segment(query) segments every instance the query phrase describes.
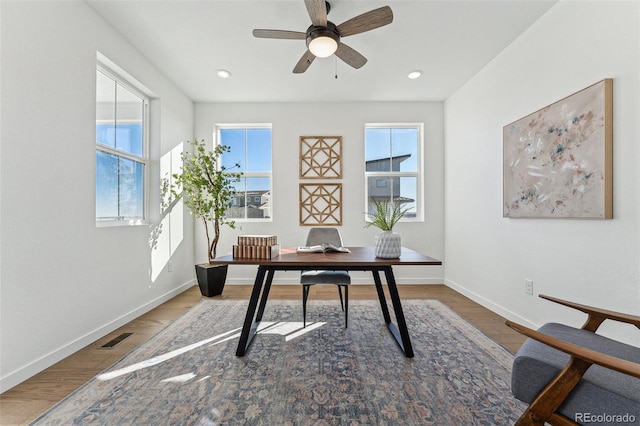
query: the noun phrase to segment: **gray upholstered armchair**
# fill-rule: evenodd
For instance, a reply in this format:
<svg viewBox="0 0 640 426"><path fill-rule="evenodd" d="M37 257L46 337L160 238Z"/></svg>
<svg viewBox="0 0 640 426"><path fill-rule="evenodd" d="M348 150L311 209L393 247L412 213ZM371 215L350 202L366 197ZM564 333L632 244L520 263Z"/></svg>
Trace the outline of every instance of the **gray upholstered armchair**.
<svg viewBox="0 0 640 426"><path fill-rule="evenodd" d="M546 323L537 332L507 320L507 325L529 337L516 354L512 374L512 392L516 398L530 405L515 425L543 425L547 423L554 425L598 424L640 424L640 348L616 341L595 333L600 324L607 319L628 323L640 328L640 317L596 308L541 295L542 298L582 311L589 316L581 328L555 323Z"/></svg>
<svg viewBox="0 0 640 426"><path fill-rule="evenodd" d="M310 286L317 284L333 284L338 287L342 309L345 313L345 328L348 328L348 287L351 282L350 276L348 272L343 270L309 270L301 272L301 282L303 290L303 326L306 327L306 307ZM326 244L332 244L338 247L343 247L341 235L337 228L326 228L310 228L306 242L306 246L310 246ZM342 289L344 286L344 302L343 300Z"/></svg>

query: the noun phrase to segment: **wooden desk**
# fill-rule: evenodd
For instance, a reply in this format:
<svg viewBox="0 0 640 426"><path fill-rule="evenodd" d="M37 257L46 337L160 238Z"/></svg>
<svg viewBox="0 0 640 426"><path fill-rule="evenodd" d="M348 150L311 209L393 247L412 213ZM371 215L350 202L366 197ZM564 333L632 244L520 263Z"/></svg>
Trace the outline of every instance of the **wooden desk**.
<svg viewBox="0 0 640 426"><path fill-rule="evenodd" d="M216 264L241 265L259 265L236 353L236 356L244 356L255 334L263 315L275 271L298 270L328 270L371 271L373 276L385 322L400 347L404 352L406 357L410 358L414 355L393 272L392 266L401 265L442 265L440 261L403 247L400 258L394 259L383 259L374 257L374 247L350 247L351 253L296 253L296 248L282 248L280 256L273 259L235 259L230 255L217 258L212 262ZM379 272L384 272L396 319L397 327L391 320Z"/></svg>

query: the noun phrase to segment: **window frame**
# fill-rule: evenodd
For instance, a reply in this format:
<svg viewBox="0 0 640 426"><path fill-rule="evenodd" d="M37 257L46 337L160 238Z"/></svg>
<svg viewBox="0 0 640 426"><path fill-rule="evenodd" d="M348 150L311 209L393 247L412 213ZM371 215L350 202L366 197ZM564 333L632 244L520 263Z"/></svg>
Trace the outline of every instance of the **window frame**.
<svg viewBox="0 0 640 426"><path fill-rule="evenodd" d="M143 165L143 182L142 186L143 194L142 200L143 204L143 217L139 219L128 218L99 220L97 217L97 193L96 191L94 202L94 212L96 216L95 221L97 227L106 227L140 225L147 225L149 222L150 207L149 198L150 197L149 190L150 163L149 150L150 146L149 141L149 132L150 120L149 113L151 97L138 87L142 86L134 79L116 65L112 63L107 59L98 55L99 58L96 65L96 72L100 72L121 86L135 95L141 98L143 107L142 112L142 155L140 156L102 144L97 141L97 133L95 136L96 155L98 151L106 154L115 156L120 159L129 160ZM94 174L94 179L97 179L97 165ZM94 167L96 164L96 158L94 154ZM96 109L98 101L96 92ZM96 118L96 124L100 121Z"/></svg>
<svg viewBox="0 0 640 426"><path fill-rule="evenodd" d="M416 177L416 195L415 206L416 212L415 217L404 217L399 221L405 223L424 222L425 213L424 204L425 171L424 164L424 123L418 122L413 123L365 123L364 128L363 142L364 158L364 211L367 212L369 208L369 178L385 178L387 182L391 178ZM386 172L374 171L368 171L366 166L367 162L366 157L367 144L366 135L368 129L417 129L418 133L417 160L417 170L413 172L390 171ZM371 222L369 215L365 213L365 222Z"/></svg>
<svg viewBox="0 0 640 426"><path fill-rule="evenodd" d="M269 172L252 172L244 170L232 170L242 172L241 179L254 178L269 178L270 185L269 190L270 216L265 218L252 218L246 217L247 210L245 205L245 218L228 218L239 223L256 223L273 222L274 211L273 176L273 128L272 123L221 123L215 125L213 139L214 147L221 143L221 130L244 130L267 129L271 131L271 163ZM247 159L246 138L245 140L245 154L244 163L247 164ZM244 198L248 196L245 191Z"/></svg>

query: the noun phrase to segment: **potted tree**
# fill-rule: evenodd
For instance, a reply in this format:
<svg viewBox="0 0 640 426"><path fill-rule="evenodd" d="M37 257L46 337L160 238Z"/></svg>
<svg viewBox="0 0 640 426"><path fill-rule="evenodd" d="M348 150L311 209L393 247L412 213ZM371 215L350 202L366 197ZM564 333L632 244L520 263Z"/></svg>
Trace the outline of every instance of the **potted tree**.
<svg viewBox="0 0 640 426"><path fill-rule="evenodd" d="M401 236L393 232L393 228L409 209L405 207L399 202L386 199L381 201L374 201L374 207L373 211L367 213L370 220L365 226L365 228L372 226L379 228L383 232L375 236L375 256L382 258L396 258L400 257L401 251Z"/></svg>
<svg viewBox="0 0 640 426"><path fill-rule="evenodd" d="M189 143L192 147L192 152L186 151L181 152L182 166L182 172L173 174L174 182L171 188L172 195L176 197L182 196L185 204L191 214L202 221L206 235L208 263L195 266L198 283L202 294L209 297L221 294L225 283L227 271L227 265L211 265L216 256L219 238L222 224L235 229L235 221L225 218L235 191L233 184L239 181L241 173L230 171L221 164L221 154L231 151L229 147L221 144L216 145L213 150L208 150L203 140L195 140ZM239 167L237 163L234 168Z"/></svg>

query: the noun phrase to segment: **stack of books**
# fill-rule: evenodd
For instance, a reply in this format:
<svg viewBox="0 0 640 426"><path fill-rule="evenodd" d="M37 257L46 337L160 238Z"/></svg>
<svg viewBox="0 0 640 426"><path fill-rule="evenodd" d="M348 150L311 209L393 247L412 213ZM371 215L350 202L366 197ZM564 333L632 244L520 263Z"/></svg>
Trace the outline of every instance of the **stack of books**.
<svg viewBox="0 0 640 426"><path fill-rule="evenodd" d="M280 244L277 243L277 236L273 235L243 235L238 237L238 244L233 246L233 258L256 259L270 259L280 255Z"/></svg>

